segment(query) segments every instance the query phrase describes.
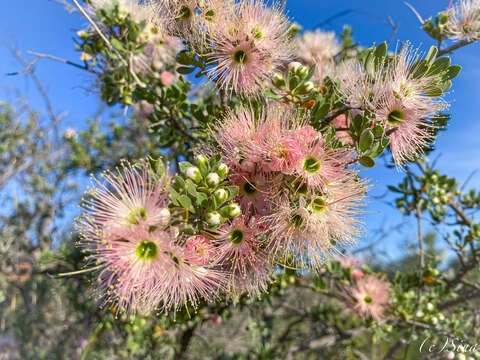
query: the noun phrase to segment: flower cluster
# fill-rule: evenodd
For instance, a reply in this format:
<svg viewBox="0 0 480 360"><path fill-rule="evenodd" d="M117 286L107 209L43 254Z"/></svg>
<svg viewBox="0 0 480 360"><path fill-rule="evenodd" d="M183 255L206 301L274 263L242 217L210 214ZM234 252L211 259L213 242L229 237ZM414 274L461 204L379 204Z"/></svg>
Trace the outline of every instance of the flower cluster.
<svg viewBox="0 0 480 360"><path fill-rule="evenodd" d="M450 66L450 58L440 58L436 59L437 49L432 47L425 59L420 60L420 55L409 46L405 47L392 57L386 57L386 47L380 46L369 54L364 62L356 60L346 61L337 68L337 75L340 80L339 90L346 105L363 111L365 117L371 120L372 126L379 125L383 128L390 141L390 149L397 164L402 164L407 161L415 159L434 138L435 123L431 120L442 110L446 109L448 105L441 97L451 86L451 79L457 75L460 69L456 66Z"/></svg>
<svg viewBox="0 0 480 360"><path fill-rule="evenodd" d="M224 155L231 170L229 177L232 183L238 185L240 189L238 201L245 215L258 219L264 228L265 248L269 253L269 257L278 262L290 261L316 270L322 265L324 258L344 247L354 243L360 232L359 222L355 215L358 214L367 187L348 166L353 158L353 153L342 147L335 147L329 139L311 127L303 117L289 107L270 104L259 115L252 108L244 107L228 114L222 123L218 125L213 135Z"/></svg>

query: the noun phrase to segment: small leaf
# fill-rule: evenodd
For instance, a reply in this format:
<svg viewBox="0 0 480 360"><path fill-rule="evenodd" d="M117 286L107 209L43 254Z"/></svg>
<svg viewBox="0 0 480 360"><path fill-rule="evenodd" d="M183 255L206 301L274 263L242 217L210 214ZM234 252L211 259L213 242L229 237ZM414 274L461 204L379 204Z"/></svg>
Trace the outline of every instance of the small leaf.
<svg viewBox="0 0 480 360"><path fill-rule="evenodd" d="M431 46L425 58L425 59L431 66L435 60L437 56L438 52L438 48L435 46Z"/></svg>
<svg viewBox="0 0 480 360"><path fill-rule="evenodd" d="M371 167L375 166L375 161L369 156L364 156L360 157L359 160L358 160L360 164L368 168L373 168Z"/></svg>
<svg viewBox="0 0 480 360"><path fill-rule="evenodd" d="M462 68L461 66L457 65L453 65L449 67L445 75L445 79L446 79L450 80L454 78L458 75Z"/></svg>
<svg viewBox="0 0 480 360"><path fill-rule="evenodd" d="M374 140L374 136L371 130L370 129L366 129L361 133L359 144L361 152L364 152L368 150L373 144Z"/></svg>
<svg viewBox="0 0 480 360"><path fill-rule="evenodd" d="M438 97L442 95L443 94L443 90L439 87L434 85L429 87L425 90L425 95L426 95L430 97Z"/></svg>
<svg viewBox="0 0 480 360"><path fill-rule="evenodd" d="M111 44L112 44L114 48L120 51L126 51L126 50L123 45L118 39L114 38L111 39Z"/></svg>
<svg viewBox="0 0 480 360"><path fill-rule="evenodd" d="M364 118L360 115L358 114L353 118L352 123L352 127L355 132L359 134L363 127Z"/></svg>
<svg viewBox="0 0 480 360"><path fill-rule="evenodd" d="M278 100L284 97L282 96L284 95L276 94L271 88L267 88L264 93L267 98L275 99Z"/></svg>
<svg viewBox="0 0 480 360"><path fill-rule="evenodd" d="M420 61L413 67L413 72L412 77L413 79L417 79L422 77L426 74L430 67L428 62L424 59Z"/></svg>
<svg viewBox="0 0 480 360"><path fill-rule="evenodd" d="M224 203L229 201L236 197L239 191L239 187L237 186L227 186L226 189L228 191L229 195L227 199Z"/></svg>
<svg viewBox="0 0 480 360"><path fill-rule="evenodd" d="M193 208L191 200L188 196L184 195L181 195L178 199L179 203L180 201L181 206L193 213L195 213L195 209Z"/></svg>
<svg viewBox="0 0 480 360"><path fill-rule="evenodd" d="M375 57L380 60L381 60L386 57L387 53L387 44L385 41L378 45L374 53Z"/></svg>
<svg viewBox="0 0 480 360"><path fill-rule="evenodd" d="M181 74L186 75L191 74L195 69L195 67L188 67L182 66L177 68L177 72Z"/></svg>
<svg viewBox="0 0 480 360"><path fill-rule="evenodd" d="M448 57L440 57L432 64L429 70L426 75L429 76L433 76L438 74L444 71L449 67L450 63L450 58Z"/></svg>

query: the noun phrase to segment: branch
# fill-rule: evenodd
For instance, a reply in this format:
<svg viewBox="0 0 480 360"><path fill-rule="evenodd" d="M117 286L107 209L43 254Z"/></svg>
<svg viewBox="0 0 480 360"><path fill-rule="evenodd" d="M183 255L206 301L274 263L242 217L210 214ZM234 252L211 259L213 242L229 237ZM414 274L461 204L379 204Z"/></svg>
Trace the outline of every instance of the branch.
<svg viewBox="0 0 480 360"><path fill-rule="evenodd" d="M320 123L328 123L332 121L338 116L343 114L349 110L353 109L352 108L345 105L343 105L343 106L333 113L324 117L320 120Z"/></svg>
<svg viewBox="0 0 480 360"><path fill-rule="evenodd" d="M453 45L444 49L439 51L437 55L437 57L450 53L455 50L473 43L477 41L479 39L472 39L468 40L464 40Z"/></svg>

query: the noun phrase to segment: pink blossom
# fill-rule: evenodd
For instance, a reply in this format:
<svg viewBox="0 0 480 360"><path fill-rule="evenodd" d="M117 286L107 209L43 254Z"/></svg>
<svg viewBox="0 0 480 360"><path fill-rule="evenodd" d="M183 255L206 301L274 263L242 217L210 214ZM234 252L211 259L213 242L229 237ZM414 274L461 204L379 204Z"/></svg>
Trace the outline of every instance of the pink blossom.
<svg viewBox="0 0 480 360"><path fill-rule="evenodd" d="M364 276L364 274L362 270L358 269L355 269L353 270L351 275L354 280L358 280L363 278Z"/></svg>
<svg viewBox="0 0 480 360"><path fill-rule="evenodd" d="M390 297L390 284L372 275L368 275L358 280L356 284L352 288L348 290L355 302L351 304L354 311L359 315L363 317L370 317L377 321L384 317Z"/></svg>
<svg viewBox="0 0 480 360"><path fill-rule="evenodd" d="M163 85L170 85L174 83L175 79L172 73L168 71L163 71L160 76L161 81Z"/></svg>

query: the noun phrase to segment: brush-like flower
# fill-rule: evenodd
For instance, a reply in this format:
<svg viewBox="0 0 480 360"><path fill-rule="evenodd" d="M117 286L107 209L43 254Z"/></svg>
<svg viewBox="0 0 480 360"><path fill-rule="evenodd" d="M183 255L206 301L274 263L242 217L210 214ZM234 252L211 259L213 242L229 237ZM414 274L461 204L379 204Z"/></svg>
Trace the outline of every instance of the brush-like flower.
<svg viewBox="0 0 480 360"><path fill-rule="evenodd" d="M292 52L289 44L288 21L278 6L268 7L261 1L255 0L248 0L236 5L235 13L224 21L212 24L209 31L212 41L213 50L211 55L213 67L210 71L210 75L216 78L218 83L226 89L240 94L251 95L262 89L262 85L276 69L290 60Z"/></svg>
<svg viewBox="0 0 480 360"><path fill-rule="evenodd" d="M227 270L230 275L230 290L235 296L245 291L251 296L258 295L266 289L270 277L271 267L265 265L267 259L260 236L260 230L258 226L258 222L254 217L249 219L244 216L235 219L229 224L224 226L218 230L215 236L216 252L216 258L215 263Z"/></svg>
<svg viewBox="0 0 480 360"><path fill-rule="evenodd" d="M134 21L139 22L146 21L148 25L153 21L153 17L151 11L151 5L149 2L141 3L137 0L91 0L90 3L93 9L96 10L103 9L107 7L111 7L115 4L117 4L121 14L125 15L129 15Z"/></svg>
<svg viewBox="0 0 480 360"><path fill-rule="evenodd" d="M382 106L377 112L376 120L383 124L390 139L390 150L396 163L401 164L416 159L419 154L423 153L423 149L434 139L432 131L432 126L427 120L424 114L417 108L396 98L392 95L383 102Z"/></svg>
<svg viewBox="0 0 480 360"><path fill-rule="evenodd" d="M101 174L101 179L93 179L93 185L89 191L89 196L84 199L85 217L89 218L94 226L107 229L135 227L137 224L146 228L153 227L164 228L170 221L169 199L166 187L169 181L169 177L156 175L146 160L133 165L125 161L114 171L107 171Z"/></svg>
<svg viewBox="0 0 480 360"><path fill-rule="evenodd" d="M228 275L210 265L214 258L207 259L212 253L212 249L208 249L208 245L205 243L201 246L206 246L207 250L203 252L203 256L199 256L199 243L196 248L179 246L175 242L170 241L165 249L165 253L168 257L165 262L165 272L161 279L162 283L158 289L158 295L161 300L160 309L162 311L176 310L189 303L195 308L201 300L212 301L217 298L219 292L225 288Z"/></svg>
<svg viewBox="0 0 480 360"><path fill-rule="evenodd" d="M334 32L325 32L319 29L305 32L296 39L296 55L305 65L309 66L316 65L316 71L317 79L320 81L327 76L333 74L335 66L334 58L341 50Z"/></svg>
<svg viewBox="0 0 480 360"><path fill-rule="evenodd" d="M447 10L448 19L446 32L448 37L454 40L463 40L472 41L480 38L480 0L459 0L454 6Z"/></svg>
<svg viewBox="0 0 480 360"><path fill-rule="evenodd" d="M262 172L257 169L257 165L244 160L239 166L233 167L232 166L229 178L230 183L239 187L239 192L237 200L244 214L250 214L263 215L267 214L270 208L270 199L276 191L278 184L275 180L268 177Z"/></svg>
<svg viewBox="0 0 480 360"><path fill-rule="evenodd" d="M318 191L324 193L327 186L331 183L340 182L346 178L351 172L346 168L353 157L352 152L344 148L330 148L324 139L319 137L318 139L308 146L304 147L295 168L295 174L306 184L309 189Z"/></svg>
<svg viewBox="0 0 480 360"><path fill-rule="evenodd" d="M303 266L319 269L323 265L324 259L340 254L342 250L353 245L361 233L361 224L357 216L361 211L366 190L366 186L364 182L356 180L352 174L352 178L338 183L327 186L325 195L307 194L299 198L298 203L286 198L273 210L271 215L265 217L264 220L269 233L270 244L276 254L286 258L290 257Z"/></svg>
<svg viewBox="0 0 480 360"><path fill-rule="evenodd" d="M348 290L355 302L350 304L353 310L359 315L366 318L372 318L377 321L384 317L390 297L390 284L372 275L368 275L358 280L356 284L352 288Z"/></svg>

